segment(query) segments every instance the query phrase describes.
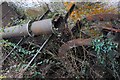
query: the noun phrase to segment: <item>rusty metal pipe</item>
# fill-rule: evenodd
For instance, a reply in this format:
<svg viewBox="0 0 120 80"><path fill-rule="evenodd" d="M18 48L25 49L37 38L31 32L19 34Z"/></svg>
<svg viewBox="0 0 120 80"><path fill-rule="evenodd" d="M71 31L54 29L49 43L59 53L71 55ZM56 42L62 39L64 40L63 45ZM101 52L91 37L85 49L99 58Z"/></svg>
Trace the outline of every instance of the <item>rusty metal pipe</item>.
<svg viewBox="0 0 120 80"><path fill-rule="evenodd" d="M23 25L19 25L7 28L4 29L2 33L1 31L1 37L4 38L11 38L24 36L28 36L29 34L28 24L21 24ZM44 34L48 34L52 33L52 19L44 19L46 20L37 21L33 22L30 27L30 32L31 30L32 34L37 35Z"/></svg>
<svg viewBox="0 0 120 80"><path fill-rule="evenodd" d="M120 18L120 14L115 14L110 13L106 14L99 14L88 16L86 17L87 21L106 21L119 20Z"/></svg>
<svg viewBox="0 0 120 80"><path fill-rule="evenodd" d="M78 38L80 39L76 39L69 41L61 46L59 50L58 56L61 57L59 58L65 57L65 53L69 50L75 47L82 46L87 46L92 45L92 40L94 39L90 38L86 39L82 39Z"/></svg>

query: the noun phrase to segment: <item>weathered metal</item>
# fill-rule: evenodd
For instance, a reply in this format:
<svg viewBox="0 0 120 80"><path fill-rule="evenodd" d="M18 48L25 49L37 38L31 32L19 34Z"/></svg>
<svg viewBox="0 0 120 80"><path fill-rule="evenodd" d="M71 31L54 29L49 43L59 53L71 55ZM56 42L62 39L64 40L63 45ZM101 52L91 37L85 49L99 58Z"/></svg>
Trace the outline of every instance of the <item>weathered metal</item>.
<svg viewBox="0 0 120 80"><path fill-rule="evenodd" d="M98 14L91 16L86 17L87 20L90 21L106 21L119 20L120 18L120 14L115 14L109 13L107 14Z"/></svg>
<svg viewBox="0 0 120 80"><path fill-rule="evenodd" d="M38 21L35 21L31 23L32 22L30 22L26 24L19 25L10 27L9 28L1 29L1 34L0 32L1 38L5 39L3 38L12 38L26 36L39 35L44 34L48 34L55 33L55 31L60 28L61 31L61 25L63 29L65 22L66 21L68 17L71 13L73 10L75 6L76 5L73 5L68 12L64 18L62 18L62 17L58 15L57 20L55 17L55 20L51 19L46 19ZM44 14L46 14L50 11L48 11ZM56 27L57 29L55 29Z"/></svg>
<svg viewBox="0 0 120 80"><path fill-rule="evenodd" d="M92 41L93 39L92 38L84 39L78 38L80 39L74 39L67 42L60 47L59 51L58 56L62 58L65 57L65 53L69 50L75 47L82 46L91 46L92 45Z"/></svg>
<svg viewBox="0 0 120 80"><path fill-rule="evenodd" d="M52 33L52 27L53 27L52 23L52 19L45 19L47 20L38 21L34 22L31 27L31 32L32 30L33 34L38 35L43 34L47 34Z"/></svg>
<svg viewBox="0 0 120 80"><path fill-rule="evenodd" d="M23 24L21 25L14 26L12 27L6 28L2 31L1 29L2 32L1 33L2 38L11 38L24 36L28 36L29 34L28 30L29 30L28 28L28 24ZM47 34L52 33L52 19L44 19L46 20L37 21L33 22L30 27L30 30L31 30L33 34L38 35L43 34Z"/></svg>

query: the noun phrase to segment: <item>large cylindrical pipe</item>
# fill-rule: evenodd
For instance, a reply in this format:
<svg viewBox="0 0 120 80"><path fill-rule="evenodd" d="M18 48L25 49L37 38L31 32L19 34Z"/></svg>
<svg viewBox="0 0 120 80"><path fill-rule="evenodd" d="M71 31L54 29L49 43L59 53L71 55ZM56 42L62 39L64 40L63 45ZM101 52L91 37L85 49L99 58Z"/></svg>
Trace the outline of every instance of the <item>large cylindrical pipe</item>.
<svg viewBox="0 0 120 80"><path fill-rule="evenodd" d="M7 28L4 29L3 32L0 33L2 38L8 38L15 37L28 36L29 34L28 28L28 24L21 24L23 25L19 25ZM44 34L48 34L52 33L52 19L44 19L46 20L37 21L33 22L30 27L30 29L32 33L32 34L37 35Z"/></svg>
<svg viewBox="0 0 120 80"><path fill-rule="evenodd" d="M27 28L27 24L22 24L24 25L19 25L7 28L5 28L1 35L2 35L2 38L8 38L15 37L24 36L28 35L27 30L26 26Z"/></svg>
<svg viewBox="0 0 120 80"><path fill-rule="evenodd" d="M34 35L47 34L52 33L52 20L50 19L45 19L47 20L38 21L34 22L31 27L31 31L32 31Z"/></svg>

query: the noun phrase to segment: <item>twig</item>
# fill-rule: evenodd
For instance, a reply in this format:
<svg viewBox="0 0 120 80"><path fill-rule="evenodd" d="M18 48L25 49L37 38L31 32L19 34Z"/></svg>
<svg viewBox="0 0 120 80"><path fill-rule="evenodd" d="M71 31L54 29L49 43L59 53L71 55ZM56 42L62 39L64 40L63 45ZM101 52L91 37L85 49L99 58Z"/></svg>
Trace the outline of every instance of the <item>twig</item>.
<svg viewBox="0 0 120 80"><path fill-rule="evenodd" d="M70 62L66 57L65 53L72 48L80 46L87 45L87 46L92 45L92 38L84 39L79 39L81 38L77 39L76 39L69 41L61 46L59 50L58 57L59 60L60 58L60 62L61 61L64 66L65 64L66 69L69 71L74 73L75 71L72 66Z"/></svg>
<svg viewBox="0 0 120 80"><path fill-rule="evenodd" d="M15 52L16 56L23 62L23 61L19 55ZM8 53L9 53L4 47L3 49Z"/></svg>

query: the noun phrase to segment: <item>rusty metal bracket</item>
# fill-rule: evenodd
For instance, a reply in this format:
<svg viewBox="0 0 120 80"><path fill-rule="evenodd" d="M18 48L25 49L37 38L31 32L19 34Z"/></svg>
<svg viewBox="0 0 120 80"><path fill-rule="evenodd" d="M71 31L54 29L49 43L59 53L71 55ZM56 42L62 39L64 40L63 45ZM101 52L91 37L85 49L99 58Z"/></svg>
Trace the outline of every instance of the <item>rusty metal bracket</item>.
<svg viewBox="0 0 120 80"><path fill-rule="evenodd" d="M67 13L64 18L65 22L66 24L67 22L68 17L71 15L71 14L75 7L75 4L73 4Z"/></svg>

